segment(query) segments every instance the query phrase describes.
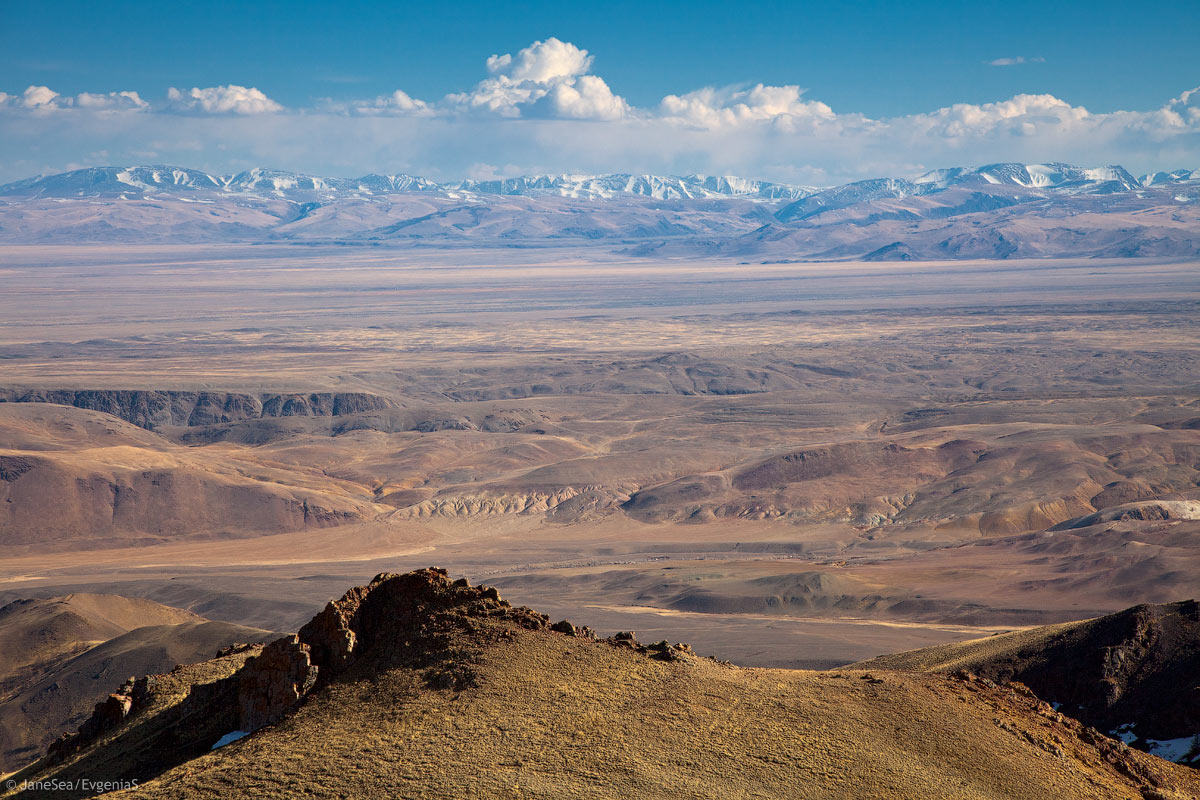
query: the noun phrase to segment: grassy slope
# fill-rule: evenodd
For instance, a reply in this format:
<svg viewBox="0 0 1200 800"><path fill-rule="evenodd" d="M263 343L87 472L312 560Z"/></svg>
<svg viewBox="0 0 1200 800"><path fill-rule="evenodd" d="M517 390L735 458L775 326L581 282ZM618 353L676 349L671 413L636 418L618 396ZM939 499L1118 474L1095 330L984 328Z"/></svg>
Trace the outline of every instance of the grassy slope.
<svg viewBox="0 0 1200 800"><path fill-rule="evenodd" d="M430 690L415 672L400 669L335 683L311 699L292 717L245 740L179 766L127 796L180 798L288 796L417 797L644 797L1045 798L1143 797L1137 782L1104 760L1097 748L1079 737L1083 729L1030 697L936 676L909 674L870 678L858 670L834 673L740 669L697 658L667 664L600 642L573 639L545 631L516 631L514 636L484 650L475 663L480 687L459 692ZM1200 791L1200 774L1136 753L1120 750L1127 769L1156 775L1164 797L1191 797Z"/></svg>

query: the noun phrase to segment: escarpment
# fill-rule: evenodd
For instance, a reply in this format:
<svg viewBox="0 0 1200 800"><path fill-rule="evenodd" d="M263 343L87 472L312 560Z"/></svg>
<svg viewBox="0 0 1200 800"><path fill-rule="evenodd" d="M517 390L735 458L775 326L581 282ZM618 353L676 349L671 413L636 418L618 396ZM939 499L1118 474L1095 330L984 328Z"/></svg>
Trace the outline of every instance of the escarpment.
<svg viewBox="0 0 1200 800"><path fill-rule="evenodd" d="M159 390L18 389L0 389L0 402L29 403L50 403L103 412L148 429L173 426L193 427L266 418L305 416L334 417L393 408L395 403L377 395L361 392L268 393L260 395L226 392Z"/></svg>

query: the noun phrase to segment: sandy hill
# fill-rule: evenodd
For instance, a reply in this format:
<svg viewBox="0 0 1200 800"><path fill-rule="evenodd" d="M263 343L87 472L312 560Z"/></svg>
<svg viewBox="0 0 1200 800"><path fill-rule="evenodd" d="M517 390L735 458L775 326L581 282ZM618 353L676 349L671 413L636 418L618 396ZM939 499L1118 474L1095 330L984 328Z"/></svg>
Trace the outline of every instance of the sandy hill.
<svg viewBox="0 0 1200 800"><path fill-rule="evenodd" d="M368 492L305 469L271 464L176 445L161 436L101 412L52 404L0 403L0 546L39 550L155 543L181 537L215 538L258 535L331 526L372 518L389 507L374 505Z"/></svg>
<svg viewBox="0 0 1200 800"><path fill-rule="evenodd" d="M257 649L131 682L110 698L74 738L58 743L44 760L14 780L135 780L140 786L117 797L445 797L1132 798L1187 798L1200 794L1200 774L1126 747L1056 712L1022 688L928 673L819 672L743 669L696 656L685 645L641 645L628 633L597 641L588 631L503 602L495 590L450 580L442 569L383 576L331 603L296 635Z"/></svg>
<svg viewBox="0 0 1200 800"><path fill-rule="evenodd" d="M60 597L16 600L0 608L0 691L22 677L44 669L49 665L69 658L88 648L135 628L147 625L180 623L201 619L190 612L141 599L104 594L75 593Z"/></svg>
<svg viewBox="0 0 1200 800"><path fill-rule="evenodd" d="M145 600L114 595L78 593L56 598L17 600L0 609L0 773L33 761L61 731L77 727L91 715L94 706L127 676L166 670L177 664L210 658L218 648L234 642L259 641L269 636L266 631L220 622L211 622L189 612Z"/></svg>
<svg viewBox="0 0 1200 800"><path fill-rule="evenodd" d="M860 668L936 672L968 671L995 681L1019 681L1079 719L1105 731L1125 730L1144 740L1186 740L1200 733L1200 603L1191 600L1164 605L1141 605L1097 619L1043 627L971 641L885 656L855 665Z"/></svg>

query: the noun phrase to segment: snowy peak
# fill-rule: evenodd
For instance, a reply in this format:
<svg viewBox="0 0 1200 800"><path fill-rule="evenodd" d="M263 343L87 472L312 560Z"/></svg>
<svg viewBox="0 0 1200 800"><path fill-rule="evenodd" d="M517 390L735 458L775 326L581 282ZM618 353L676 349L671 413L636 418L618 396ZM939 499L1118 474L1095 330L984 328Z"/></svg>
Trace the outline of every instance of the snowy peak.
<svg viewBox="0 0 1200 800"><path fill-rule="evenodd" d="M0 187L0 194L8 196L37 197L118 197L124 195L139 195L149 191L181 191L219 190L225 185L222 180L201 171L171 166L141 166L137 167L96 167L54 175L23 180Z"/></svg>
<svg viewBox="0 0 1200 800"><path fill-rule="evenodd" d="M783 185L728 176L720 177L693 175L683 177L627 174L583 175L560 174L532 176L484 181L464 181L444 186L449 189L489 194L529 196L558 196L585 199L608 199L621 195L636 195L661 200L682 200L745 197L757 199L790 199L809 195L818 190L811 187Z"/></svg>
<svg viewBox="0 0 1200 800"><path fill-rule="evenodd" d="M357 184L359 191L363 192L385 194L389 193L404 192L436 191L440 189L440 185L425 178L403 174L386 175L373 173L348 182Z"/></svg>
<svg viewBox="0 0 1200 800"><path fill-rule="evenodd" d="M1060 163L1036 164L999 163L978 167L961 167L931 171L915 179L914 184L944 188L964 184L1013 186L1029 189L1053 189L1061 191L1081 191L1097 193L1132 190L1143 186L1140 181L1119 165L1088 169Z"/></svg>
<svg viewBox="0 0 1200 800"><path fill-rule="evenodd" d="M1200 170L1179 169L1171 172L1156 172L1145 175L1140 178L1140 183L1144 186L1161 186L1184 183L1200 182Z"/></svg>
<svg viewBox="0 0 1200 800"><path fill-rule="evenodd" d="M937 191L940 187L931 183L923 184L898 178L882 178L855 182L823 190L784 206L776 215L779 220L786 221L805 219L829 210L843 208L860 203L888 199L898 199L931 191Z"/></svg>
<svg viewBox="0 0 1200 800"><path fill-rule="evenodd" d="M663 200L689 200L740 197L759 200L795 199L813 194L818 189L726 176L668 176L621 174L593 175L539 175L490 180L467 180L439 183L421 177L402 174L390 175L373 173L355 179L329 178L257 167L228 177L175 167L137 167L101 167L24 180L0 187L0 196L47 197L113 197L175 192L192 189L290 199L305 202L408 192L466 192L485 195L540 197L553 196L592 200L602 200L631 195Z"/></svg>
<svg viewBox="0 0 1200 800"><path fill-rule="evenodd" d="M775 183L732 176L625 174L547 174L498 179L440 182L405 174L370 174L356 178L331 178L256 167L227 177L175 166L97 167L18 181L0 187L0 197L41 198L105 198L242 196L255 199L324 204L346 199L363 199L401 193L427 192L481 196L558 197L595 201L640 197L663 201L696 201L738 198L783 206L777 216L785 222L860 203L926 196L957 188L991 194L1045 197L1057 194L1109 194L1158 187L1183 187L1189 198L1200 183L1200 172L1186 169L1148 174L1139 179L1118 165L1086 169L1062 163L1032 164L998 163L976 167L957 167L930 171L915 179L877 178L826 188Z"/></svg>

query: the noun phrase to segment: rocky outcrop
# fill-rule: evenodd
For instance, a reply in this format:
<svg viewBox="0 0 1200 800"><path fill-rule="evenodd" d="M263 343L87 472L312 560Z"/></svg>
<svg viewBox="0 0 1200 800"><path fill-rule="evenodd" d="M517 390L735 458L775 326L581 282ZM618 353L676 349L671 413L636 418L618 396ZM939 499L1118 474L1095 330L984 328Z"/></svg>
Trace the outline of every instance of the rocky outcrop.
<svg viewBox="0 0 1200 800"><path fill-rule="evenodd" d="M402 575L382 573L366 586L354 587L341 598L330 603L295 635L270 643L259 656L249 659L237 677L239 716L238 729L251 732L280 719L310 692L356 665L367 664L372 670L405 666L421 670L430 686L458 690L474 684L474 676L463 654L452 645L453 634L467 630L479 634L472 620L483 618L500 619L528 629L549 628L549 618L525 608L515 608L500 598L496 588L470 586L465 579L451 581L445 570L430 568Z"/></svg>
<svg viewBox="0 0 1200 800"><path fill-rule="evenodd" d="M1143 605L1072 627L1038 646L1024 648L970 664L972 672L998 682L1017 681L1030 687L1040 698L1057 704L1067 713L1100 730L1109 731L1132 724L1140 737L1161 740L1188 737L1200 732L1200 603L1193 600L1164 605Z"/></svg>
<svg viewBox="0 0 1200 800"><path fill-rule="evenodd" d="M619 490L604 486L589 485L580 487L568 486L544 491L508 492L486 489L470 493L452 493L421 499L415 492L399 496L391 503L400 508L399 517L420 519L438 517L449 518L544 514L568 520L587 515L599 515L615 511L626 498ZM403 505L404 498L412 498L415 502Z"/></svg>
<svg viewBox="0 0 1200 800"><path fill-rule="evenodd" d="M109 732L117 728L134 713L143 709L150 694L157 683L152 675L139 678L130 678L116 691L97 704L91 717L73 734L65 734L50 745L47 755L51 761L61 760L94 742Z"/></svg>
<svg viewBox="0 0 1200 800"><path fill-rule="evenodd" d="M1153 500L1128 503L1109 507L1095 513L1067 520L1055 526L1050 530L1071 530L1109 522L1130 521L1195 520L1200 518L1200 501L1190 500Z"/></svg>
<svg viewBox="0 0 1200 800"><path fill-rule="evenodd" d="M103 412L148 429L164 427L194 427L265 418L301 416L335 417L394 408L394 404L385 398L367 393L311 393L250 395L242 393L164 390L129 390L13 389L0 389L0 402L23 402L50 403Z"/></svg>
<svg viewBox="0 0 1200 800"><path fill-rule="evenodd" d="M239 730L252 731L275 722L298 703L316 684L319 668L311 662L311 647L300 642L296 634L268 644L258 656L249 660L238 677L238 692Z"/></svg>

